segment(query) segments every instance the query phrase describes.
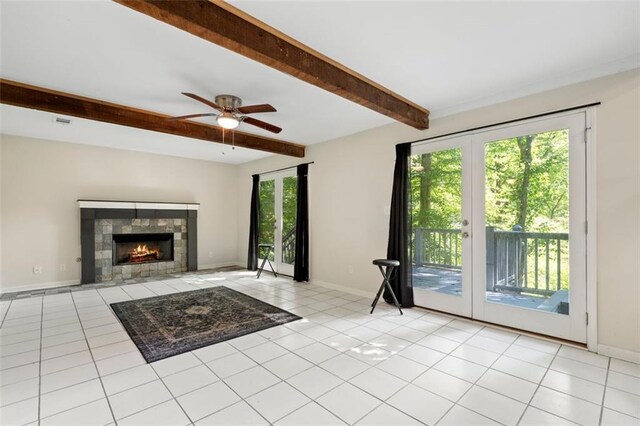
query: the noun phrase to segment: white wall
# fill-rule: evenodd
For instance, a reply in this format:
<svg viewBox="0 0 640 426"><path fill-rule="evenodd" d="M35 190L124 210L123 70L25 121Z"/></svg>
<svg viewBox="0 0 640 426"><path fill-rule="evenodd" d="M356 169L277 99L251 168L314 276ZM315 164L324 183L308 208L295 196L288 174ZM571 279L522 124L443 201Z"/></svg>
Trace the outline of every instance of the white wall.
<svg viewBox="0 0 640 426"><path fill-rule="evenodd" d="M2 263L2 210L1 206L2 202L2 146L3 146L1 141L2 139L0 135L0 283L1 285L2 270L3 272Z"/></svg>
<svg viewBox="0 0 640 426"><path fill-rule="evenodd" d="M390 204L394 144L595 101L603 102L597 110L597 129L598 327L600 344L640 354L640 104L640 69L452 116L432 120L430 130L420 132L399 123L309 147L306 161L316 161L310 168L309 179L311 250L311 278L370 295L378 288L380 277L370 260L385 256L389 216L384 214L384 207ZM0 234L1 290L35 288L47 283L79 280L80 270L75 258L80 255L78 198L199 202L199 265L246 262L251 175L284 166L298 164L302 160L278 156L238 166L50 141L4 136L0 141ZM43 275L32 275L32 267L37 264L43 267ZM67 265L67 271L58 270L61 262Z"/></svg>
<svg viewBox="0 0 640 426"><path fill-rule="evenodd" d="M597 101L603 102L597 109L597 145L598 283L598 328L600 344L640 353L640 157L639 153L640 129L640 70L624 73L566 87L516 100L447 117L432 120L429 131L420 132L400 124L393 124L328 142L307 147L307 161L314 161L309 173L310 233L310 264L312 281L323 281L373 296L380 282L379 272L371 264L371 259L385 256L389 216L383 210L390 202L395 143L399 143ZM238 258L246 259L247 247L251 174L299 163L299 160L280 157L273 157L239 166L238 214L239 224Z"/></svg>
<svg viewBox="0 0 640 426"><path fill-rule="evenodd" d="M0 161L1 219L2 273L0 281L1 292L40 287L62 282L79 282L81 265L75 261L80 255L80 217L76 199L91 199L201 203L198 220L198 262L200 267L235 263L237 250L236 219L236 167L231 165L136 152L3 135L0 141L2 155ZM36 275L31 271L34 265L42 265L42 274ZM60 270L61 263L67 266L65 271Z"/></svg>

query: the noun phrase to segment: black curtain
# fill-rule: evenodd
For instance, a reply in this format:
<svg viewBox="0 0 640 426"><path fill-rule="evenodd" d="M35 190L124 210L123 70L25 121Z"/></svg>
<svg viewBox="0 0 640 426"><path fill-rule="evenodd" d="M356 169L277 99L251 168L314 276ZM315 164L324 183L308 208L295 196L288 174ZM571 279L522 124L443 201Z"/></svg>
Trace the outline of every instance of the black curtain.
<svg viewBox="0 0 640 426"><path fill-rule="evenodd" d="M396 144L396 155L390 211L389 234L387 252L387 259L399 260L400 266L395 270L390 282L395 294L402 307L408 308L414 306L412 283L411 264L409 257L409 233L411 229L410 225L409 202L409 160L411 152L411 143ZM385 287L384 298L386 302L393 303L393 299Z"/></svg>
<svg viewBox="0 0 640 426"><path fill-rule="evenodd" d="M297 212L296 219L295 242L294 280L300 282L309 280L309 238L308 215L308 193L307 184L308 164L302 164L297 166Z"/></svg>
<svg viewBox="0 0 640 426"><path fill-rule="evenodd" d="M249 240L248 249L247 270L254 271L258 269L258 254L259 232L259 175L252 175L253 180L252 187L250 217L250 221Z"/></svg>

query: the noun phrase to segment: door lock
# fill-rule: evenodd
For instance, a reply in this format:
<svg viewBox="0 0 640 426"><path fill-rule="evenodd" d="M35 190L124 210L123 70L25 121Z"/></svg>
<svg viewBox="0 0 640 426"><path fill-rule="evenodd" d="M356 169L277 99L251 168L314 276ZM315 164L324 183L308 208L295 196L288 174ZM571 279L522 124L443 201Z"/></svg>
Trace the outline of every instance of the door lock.
<svg viewBox="0 0 640 426"><path fill-rule="evenodd" d="M464 226L468 226L469 225L469 221L465 219L465 220L462 221L462 225Z"/></svg>
<svg viewBox="0 0 640 426"><path fill-rule="evenodd" d="M470 234L469 233L465 231L466 232L462 232L462 238L469 238Z"/></svg>

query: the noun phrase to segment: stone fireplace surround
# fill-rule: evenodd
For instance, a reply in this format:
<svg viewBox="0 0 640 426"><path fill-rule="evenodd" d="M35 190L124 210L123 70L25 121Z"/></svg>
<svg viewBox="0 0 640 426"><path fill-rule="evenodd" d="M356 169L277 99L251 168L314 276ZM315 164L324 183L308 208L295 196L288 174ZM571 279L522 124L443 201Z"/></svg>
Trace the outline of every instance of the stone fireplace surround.
<svg viewBox="0 0 640 426"><path fill-rule="evenodd" d="M81 213L81 241L82 263L81 284L115 280L162 275L172 273L197 270L197 215L199 204L191 203L129 202L90 200L78 200ZM113 234L167 233L174 233L174 260L170 262L155 262L126 265L113 265L112 240Z"/></svg>

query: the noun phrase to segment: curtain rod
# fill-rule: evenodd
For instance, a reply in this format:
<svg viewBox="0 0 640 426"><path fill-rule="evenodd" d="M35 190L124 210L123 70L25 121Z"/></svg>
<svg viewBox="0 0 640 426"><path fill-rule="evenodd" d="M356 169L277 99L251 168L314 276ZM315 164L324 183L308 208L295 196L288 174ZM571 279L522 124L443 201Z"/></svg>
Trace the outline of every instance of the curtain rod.
<svg viewBox="0 0 640 426"><path fill-rule="evenodd" d="M541 117L587 108L589 107L601 105L601 102L595 102L591 103L548 112L538 114L520 118L505 121L481 126L453 132L445 134L402 143L403 144L412 144L455 135L475 131L498 126Z"/></svg>
<svg viewBox="0 0 640 426"><path fill-rule="evenodd" d="M312 162L302 163L301 163L297 165L286 167L278 169L260 173L258 173L259 175L272 173L286 170L298 167L299 165L308 164L314 164L314 161L310 161Z"/></svg>

